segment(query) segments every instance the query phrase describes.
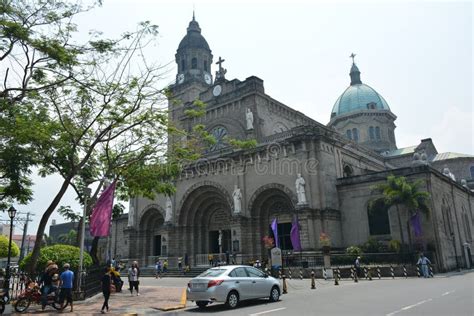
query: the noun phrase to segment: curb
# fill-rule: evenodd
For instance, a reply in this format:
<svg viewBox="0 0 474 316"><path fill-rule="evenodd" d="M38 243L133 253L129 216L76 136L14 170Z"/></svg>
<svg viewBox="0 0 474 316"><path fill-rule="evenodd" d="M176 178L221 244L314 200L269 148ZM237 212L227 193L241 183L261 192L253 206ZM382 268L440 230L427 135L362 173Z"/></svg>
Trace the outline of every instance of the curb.
<svg viewBox="0 0 474 316"><path fill-rule="evenodd" d="M164 308L158 308L158 310L165 311L170 311L175 310L182 309L186 308L187 292L186 288L184 288L181 296L180 303L180 304L172 306L162 307Z"/></svg>

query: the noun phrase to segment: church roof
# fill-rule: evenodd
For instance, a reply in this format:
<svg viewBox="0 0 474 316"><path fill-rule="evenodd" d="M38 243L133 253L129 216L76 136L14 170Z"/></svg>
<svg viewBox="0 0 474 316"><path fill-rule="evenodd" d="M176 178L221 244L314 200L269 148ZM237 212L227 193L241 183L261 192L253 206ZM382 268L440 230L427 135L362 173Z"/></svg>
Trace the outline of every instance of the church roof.
<svg viewBox="0 0 474 316"><path fill-rule="evenodd" d="M386 110L390 111L388 104L382 96L371 87L361 82L359 70L355 63L353 63L350 71L351 83L350 85L337 100L333 107L331 114L331 119L339 115L364 110Z"/></svg>
<svg viewBox="0 0 474 316"><path fill-rule="evenodd" d="M193 18L189 25L187 29L187 33L181 41L178 47L178 51L185 49L192 48L201 48L210 51L210 47L205 39L201 34L201 30L198 23L195 18L193 13Z"/></svg>
<svg viewBox="0 0 474 316"><path fill-rule="evenodd" d="M398 156L408 154L413 154L418 146L419 145L414 145L416 146L412 146L396 149L388 152L382 153L383 156L390 157Z"/></svg>
<svg viewBox="0 0 474 316"><path fill-rule="evenodd" d="M434 156L431 160L431 161L435 162L436 161L440 161L452 159L461 158L474 158L474 156L472 155L465 154L452 152L446 152L444 153L440 153Z"/></svg>

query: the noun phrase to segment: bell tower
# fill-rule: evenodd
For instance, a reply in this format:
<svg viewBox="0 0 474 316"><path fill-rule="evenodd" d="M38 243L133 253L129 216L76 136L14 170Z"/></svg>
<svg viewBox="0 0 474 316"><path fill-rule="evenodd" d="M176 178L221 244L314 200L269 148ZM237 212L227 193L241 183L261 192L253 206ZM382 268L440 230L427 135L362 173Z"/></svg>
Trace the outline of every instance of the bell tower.
<svg viewBox="0 0 474 316"><path fill-rule="evenodd" d="M213 56L206 40L201 34L201 29L196 19L193 11L193 17L187 29L187 33L179 44L175 58L178 67L178 72L176 76L176 86L183 85L187 83L196 82L202 83L209 87L212 84L213 80L211 73L211 65L213 60Z"/></svg>

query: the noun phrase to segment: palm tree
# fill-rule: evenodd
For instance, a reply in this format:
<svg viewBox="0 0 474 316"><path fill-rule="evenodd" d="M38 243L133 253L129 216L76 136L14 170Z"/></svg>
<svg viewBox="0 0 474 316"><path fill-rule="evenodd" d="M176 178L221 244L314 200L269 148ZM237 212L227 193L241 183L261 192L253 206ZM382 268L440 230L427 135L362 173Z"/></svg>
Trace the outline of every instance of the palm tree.
<svg viewBox="0 0 474 316"><path fill-rule="evenodd" d="M377 208L375 207L381 203L385 204L389 208L395 205L397 214L402 246L405 244L404 234L403 234L400 210L399 206L405 206L409 213L410 217L415 215L419 211L423 212L424 214L429 215L429 210L428 203L429 193L418 189L423 182L423 180L419 180L409 183L405 177L401 176L397 177L393 175L389 175L386 182L373 187L377 192L382 194L382 197L371 200L369 204L369 212Z"/></svg>
<svg viewBox="0 0 474 316"><path fill-rule="evenodd" d="M62 234L58 236L58 241L63 244L70 245L76 245L77 233L75 230L70 230L69 233L65 234Z"/></svg>

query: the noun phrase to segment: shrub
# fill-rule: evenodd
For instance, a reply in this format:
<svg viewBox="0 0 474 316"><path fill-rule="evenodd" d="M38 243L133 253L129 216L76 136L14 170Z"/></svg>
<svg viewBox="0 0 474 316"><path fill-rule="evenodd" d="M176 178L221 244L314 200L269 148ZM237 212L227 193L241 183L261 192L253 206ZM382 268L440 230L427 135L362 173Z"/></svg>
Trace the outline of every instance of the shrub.
<svg viewBox="0 0 474 316"><path fill-rule="evenodd" d="M360 248L356 246L351 246L346 249L346 253L350 255L359 256L363 253L362 252L361 248Z"/></svg>
<svg viewBox="0 0 474 316"><path fill-rule="evenodd" d="M0 235L0 258L4 258L8 257L9 240L6 236ZM16 257L18 256L20 251L19 250L18 246L13 242L12 241L11 248L11 257Z"/></svg>
<svg viewBox="0 0 474 316"><path fill-rule="evenodd" d="M51 260L58 264L60 268L66 263L70 264L72 270L77 270L79 266L80 248L74 246L57 244L52 246L45 247L40 249L40 254L38 260L37 268L37 272L43 271L46 266L47 261ZM92 259L90 255L86 252L84 252L83 262L83 266L87 268L87 267L92 265ZM30 262L31 258L31 253L20 262L20 269L24 270L25 266Z"/></svg>
<svg viewBox="0 0 474 316"><path fill-rule="evenodd" d="M364 243L362 247L361 247L364 253L377 253L380 251L381 247L381 245L379 241L372 237L368 237L370 238Z"/></svg>
<svg viewBox="0 0 474 316"><path fill-rule="evenodd" d="M389 247L388 245L390 251L393 252L399 253L401 248L401 244L399 240L390 240L389 245Z"/></svg>

